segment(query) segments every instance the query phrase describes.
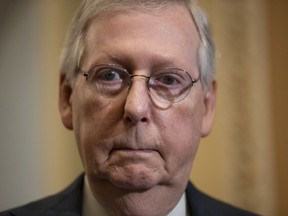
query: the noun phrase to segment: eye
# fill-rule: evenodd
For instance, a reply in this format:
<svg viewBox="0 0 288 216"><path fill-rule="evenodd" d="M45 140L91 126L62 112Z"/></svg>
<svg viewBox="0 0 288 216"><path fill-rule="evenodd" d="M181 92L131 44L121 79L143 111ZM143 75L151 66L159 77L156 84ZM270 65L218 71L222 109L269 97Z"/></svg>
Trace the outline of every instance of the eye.
<svg viewBox="0 0 288 216"><path fill-rule="evenodd" d="M176 78L171 75L164 75L162 76L157 78L157 81L163 83L161 84L169 85L173 85L179 83L179 82Z"/></svg>
<svg viewBox="0 0 288 216"><path fill-rule="evenodd" d="M130 78L125 69L118 68L100 65L95 67L89 72L88 73L88 80L89 84L92 88L105 89L119 89L123 87L127 82L127 77Z"/></svg>
<svg viewBox="0 0 288 216"><path fill-rule="evenodd" d="M88 85L91 90L97 94L99 94L99 93L104 96L110 97L115 96L120 93L121 93L124 88L125 90L125 87L129 86L130 77L128 72L123 68L118 67L113 65L101 64L103 65L98 65L91 69L87 74L87 79Z"/></svg>
<svg viewBox="0 0 288 216"><path fill-rule="evenodd" d="M184 79L181 75L181 74L170 71L169 71L162 72L154 74L153 78L157 85L169 86L173 87L172 86L182 85L180 84L183 83Z"/></svg>
<svg viewBox="0 0 288 216"><path fill-rule="evenodd" d="M111 68L106 68L108 69L100 69L97 74L97 79L103 81L116 81L121 79L121 75L119 71L116 70Z"/></svg>

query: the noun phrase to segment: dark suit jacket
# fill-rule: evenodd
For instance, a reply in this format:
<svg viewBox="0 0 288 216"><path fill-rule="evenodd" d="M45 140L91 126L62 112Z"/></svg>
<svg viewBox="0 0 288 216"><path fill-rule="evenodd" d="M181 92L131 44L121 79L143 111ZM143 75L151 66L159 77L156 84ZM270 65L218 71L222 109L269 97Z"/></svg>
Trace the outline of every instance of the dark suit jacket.
<svg viewBox="0 0 288 216"><path fill-rule="evenodd" d="M80 216L82 211L82 204L83 182L84 177L85 176L81 175L67 188L63 191L57 194L32 203L26 205L21 207L10 210L0 213L0 216ZM192 216L252 216L256 214L245 211L232 206L212 198L206 195L199 191L189 182L186 191L187 199Z"/></svg>

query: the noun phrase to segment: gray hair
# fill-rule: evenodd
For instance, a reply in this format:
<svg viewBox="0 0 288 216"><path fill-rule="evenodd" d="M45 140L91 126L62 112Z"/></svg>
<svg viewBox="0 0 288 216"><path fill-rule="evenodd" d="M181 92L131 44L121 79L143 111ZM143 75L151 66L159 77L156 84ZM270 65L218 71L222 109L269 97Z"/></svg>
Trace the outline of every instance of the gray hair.
<svg viewBox="0 0 288 216"><path fill-rule="evenodd" d="M126 11L143 11L152 12L174 4L182 4L189 10L198 30L200 41L200 46L198 52L198 65L200 73L200 79L204 89L209 85L214 78L215 70L215 49L206 15L194 0L83 0L75 15L68 33L62 53L61 74L65 75L68 80L72 80L77 73L85 48L85 37L90 23L95 17L108 16L109 12Z"/></svg>

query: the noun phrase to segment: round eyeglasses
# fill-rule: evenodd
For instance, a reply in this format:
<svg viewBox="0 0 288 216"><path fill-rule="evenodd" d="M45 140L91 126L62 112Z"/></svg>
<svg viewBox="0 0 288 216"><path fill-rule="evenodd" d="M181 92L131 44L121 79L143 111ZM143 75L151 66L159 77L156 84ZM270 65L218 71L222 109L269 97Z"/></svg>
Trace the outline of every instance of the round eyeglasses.
<svg viewBox="0 0 288 216"><path fill-rule="evenodd" d="M155 71L150 76L140 75L133 75L129 73L126 69L117 65L111 64L101 64L93 67L87 72L83 71L79 69L81 74L86 77L87 83L89 87L94 94L100 94L106 97L116 97L120 93L122 93L126 89L127 91L130 87L134 78L137 77L145 79L147 84L147 88L150 96L161 102L166 103L175 103L180 101L184 99L189 93L192 87L195 83L199 81L199 76L197 79L193 79L185 70L177 68L166 68Z"/></svg>

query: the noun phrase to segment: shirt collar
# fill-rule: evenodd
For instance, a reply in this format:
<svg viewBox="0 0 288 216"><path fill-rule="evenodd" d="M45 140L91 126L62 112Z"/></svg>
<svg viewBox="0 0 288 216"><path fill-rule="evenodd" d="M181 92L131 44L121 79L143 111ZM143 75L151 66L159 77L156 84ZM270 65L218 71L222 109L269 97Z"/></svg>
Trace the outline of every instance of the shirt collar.
<svg viewBox="0 0 288 216"><path fill-rule="evenodd" d="M90 188L86 175L85 174L84 184L83 197L82 212L82 216L96 216L94 215L108 216L104 209L98 202L94 197Z"/></svg>

